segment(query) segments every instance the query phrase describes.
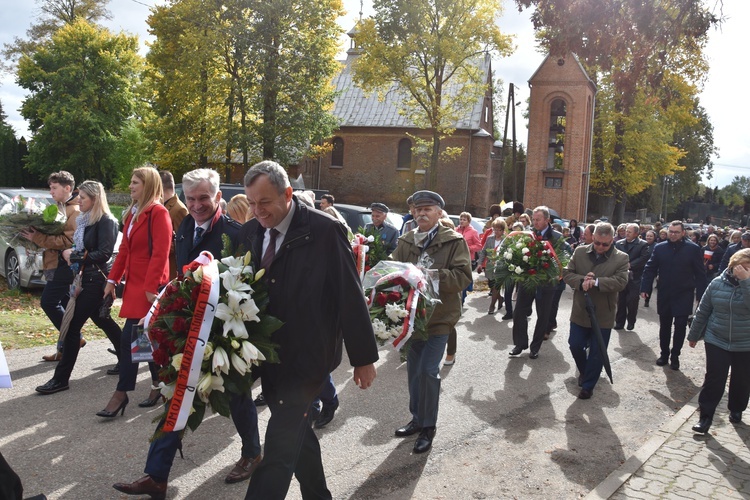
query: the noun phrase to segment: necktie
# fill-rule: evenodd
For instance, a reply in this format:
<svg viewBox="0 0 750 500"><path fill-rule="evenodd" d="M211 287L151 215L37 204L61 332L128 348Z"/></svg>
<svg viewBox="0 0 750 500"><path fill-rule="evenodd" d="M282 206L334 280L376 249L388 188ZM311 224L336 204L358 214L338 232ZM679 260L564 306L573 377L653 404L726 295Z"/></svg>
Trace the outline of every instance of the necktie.
<svg viewBox="0 0 750 500"><path fill-rule="evenodd" d="M198 244L202 237L203 232L205 231L204 228L200 227L195 228L194 245L195 246Z"/></svg>
<svg viewBox="0 0 750 500"><path fill-rule="evenodd" d="M276 250L276 240L279 233L275 228L271 228L269 232L270 240L265 252L262 258L261 263L261 268L268 270L275 256Z"/></svg>

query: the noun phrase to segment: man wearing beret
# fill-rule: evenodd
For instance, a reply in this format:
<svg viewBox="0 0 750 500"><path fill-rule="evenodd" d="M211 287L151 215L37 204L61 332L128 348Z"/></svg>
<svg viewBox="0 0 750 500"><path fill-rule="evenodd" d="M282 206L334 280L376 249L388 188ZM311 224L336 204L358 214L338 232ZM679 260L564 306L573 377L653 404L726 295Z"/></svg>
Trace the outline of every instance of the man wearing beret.
<svg viewBox="0 0 750 500"><path fill-rule="evenodd" d="M387 253L391 254L396 248L399 235L399 230L389 223L386 219L389 209L385 204L376 202L371 205L370 207L372 211L372 223L366 224L365 229L375 228L379 231L382 240L386 247Z"/></svg>
<svg viewBox="0 0 750 500"><path fill-rule="evenodd" d="M409 423L395 432L396 437L405 437L419 433L413 450L416 454L430 450L436 430L440 387L439 368L451 329L455 327L461 315L461 293L472 280L471 260L467 244L460 234L438 223L443 211L444 201L439 194L429 191L417 191L412 198L415 208L416 230L408 232L398 239L398 246L391 256L394 261L408 262L424 268L437 270L439 277L439 294L441 302L435 309L426 326L426 332L415 332L411 340L407 357L409 408L412 418Z"/></svg>

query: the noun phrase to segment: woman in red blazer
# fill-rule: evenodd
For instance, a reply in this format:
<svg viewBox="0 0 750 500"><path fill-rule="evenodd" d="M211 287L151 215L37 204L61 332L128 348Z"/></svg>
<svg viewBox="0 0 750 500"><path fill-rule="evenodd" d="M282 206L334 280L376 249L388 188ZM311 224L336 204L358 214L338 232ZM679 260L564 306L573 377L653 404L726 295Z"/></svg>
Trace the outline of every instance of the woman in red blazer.
<svg viewBox="0 0 750 500"><path fill-rule="evenodd" d="M146 315L160 287L168 282L169 270L169 253L172 235L172 225L168 211L160 202L163 193L161 180L157 170L149 166L134 169L130 184L131 204L125 213L122 241L104 291L104 296L115 296L115 286L124 277L126 282L119 317L126 318L121 344L119 381L115 392L104 410L98 412L97 416L114 417L119 413L123 414L129 400L126 392L134 390L138 366L131 361L131 331ZM138 406L154 406L159 398L158 381L155 364L149 362L152 379L152 391L148 398Z"/></svg>

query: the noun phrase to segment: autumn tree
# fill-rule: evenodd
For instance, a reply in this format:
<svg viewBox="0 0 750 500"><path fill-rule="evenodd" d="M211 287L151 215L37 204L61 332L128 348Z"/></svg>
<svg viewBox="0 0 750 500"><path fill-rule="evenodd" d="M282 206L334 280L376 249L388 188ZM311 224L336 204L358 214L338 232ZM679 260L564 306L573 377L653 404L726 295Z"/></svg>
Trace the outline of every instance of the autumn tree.
<svg viewBox="0 0 750 500"><path fill-rule="evenodd" d="M113 154L122 139L123 130L136 112L135 88L142 63L138 50L137 38L122 34L114 34L80 19L61 28L53 34L49 43L39 47L33 54L22 56L18 64L17 83L30 92L21 105L21 114L28 122L34 138L30 144L27 168L40 175L61 169L70 171L78 179L98 179L108 187L119 170L133 168L133 164L115 164Z"/></svg>
<svg viewBox="0 0 750 500"><path fill-rule="evenodd" d="M365 91L378 93L399 92L403 97L400 111L417 127L430 130L429 152L428 187L435 188L438 180L437 169L441 154L440 140L453 132L456 123L486 91L487 82L481 79L477 60L489 53L508 55L511 51L511 38L501 33L498 27L498 20L503 8L500 0L414 0L407 2L399 0L375 0L373 4L375 15L359 23L356 41L362 53L354 65L354 79Z"/></svg>
<svg viewBox="0 0 750 500"><path fill-rule="evenodd" d="M658 176L680 171L679 160L685 153L670 144L675 130L683 126L678 123L668 124L669 115L675 113L675 117L685 117L685 107L678 110L663 89L695 86L691 96L695 96L707 67L703 52L710 28L720 20L706 8L701 0L515 0L519 8L534 7L532 21L543 48L553 54L576 53L590 74L605 91L602 97L598 96L598 124L611 123L611 132L597 128L594 140L604 144L611 140L611 149L593 153L592 184L601 196L615 197L615 221L622 220L627 197L650 186ZM628 139L639 135L644 138L647 125L655 127L659 140L652 140L641 148L654 147L653 151L636 151L628 147ZM656 168L645 162L655 157L666 161ZM655 121L643 113L660 114L660 119ZM608 113L609 123L602 113ZM681 98L688 98L683 91Z"/></svg>

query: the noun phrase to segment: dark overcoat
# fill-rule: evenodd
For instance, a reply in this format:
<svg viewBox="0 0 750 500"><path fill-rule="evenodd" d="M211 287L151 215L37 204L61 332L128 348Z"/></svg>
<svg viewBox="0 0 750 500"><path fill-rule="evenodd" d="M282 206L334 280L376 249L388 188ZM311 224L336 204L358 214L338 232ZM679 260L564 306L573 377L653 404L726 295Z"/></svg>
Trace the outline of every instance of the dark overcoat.
<svg viewBox="0 0 750 500"><path fill-rule="evenodd" d="M222 214L220 210L217 210L208 229L203 233L201 238L198 242L194 242L195 221L191 215L187 215L182 221L176 233L175 240L175 252L178 276L183 276L182 268L200 255L201 251L209 251L217 259L221 258L223 246L222 235L227 234L232 242L236 241L241 225L227 216Z"/></svg>

